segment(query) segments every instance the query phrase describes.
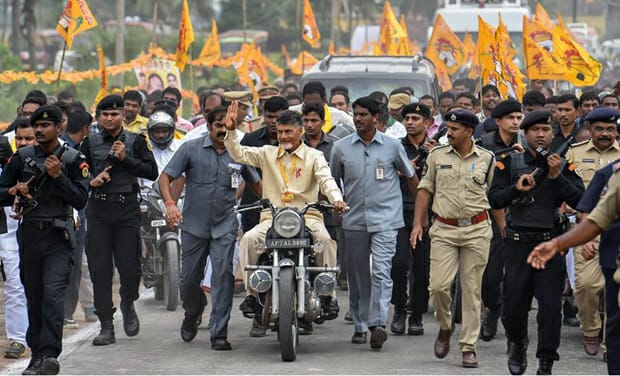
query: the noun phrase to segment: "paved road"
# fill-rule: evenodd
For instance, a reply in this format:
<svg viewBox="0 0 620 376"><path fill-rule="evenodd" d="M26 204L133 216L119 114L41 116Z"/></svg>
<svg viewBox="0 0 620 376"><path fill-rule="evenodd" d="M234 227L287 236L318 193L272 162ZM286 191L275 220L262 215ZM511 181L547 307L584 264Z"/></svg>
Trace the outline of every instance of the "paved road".
<svg viewBox="0 0 620 376"><path fill-rule="evenodd" d="M242 298L235 297L232 319L229 330L229 338L234 351L216 352L210 349L209 332L206 328L207 317L193 343L184 343L180 337L179 330L182 319L182 309L170 313L160 304L154 301L152 291L146 291L136 306L141 320L141 332L137 337L129 338L124 335L119 313L116 323L117 344L104 347L94 347L89 343L98 331L98 324L90 325L65 340L65 348L61 358L61 372L67 374L413 374L507 374L504 336L502 331L494 341L487 343L481 341L478 349L480 368L467 370L460 367L460 354L457 350L459 327L452 338L452 351L444 360L436 359L433 354L433 344L438 328L432 314L427 314L424 318L426 334L420 337L406 336L390 336L382 351L371 351L368 345L354 345L349 342L354 328L340 318L316 327L313 336L300 336L300 344L297 361L292 363L281 362L276 334L269 332L266 338L249 338L248 333L250 321L242 317L237 307ZM562 344L560 350L561 361L555 364L554 372L558 374L606 374L606 367L600 357L589 357L583 352L578 328L563 327ZM530 347L528 375L536 372L535 345ZM1 373L18 374L26 366L25 361ZM339 300L342 307L347 302L346 293L339 292ZM530 328L535 328L535 312L530 313ZM531 343L536 344L536 333L533 331Z"/></svg>

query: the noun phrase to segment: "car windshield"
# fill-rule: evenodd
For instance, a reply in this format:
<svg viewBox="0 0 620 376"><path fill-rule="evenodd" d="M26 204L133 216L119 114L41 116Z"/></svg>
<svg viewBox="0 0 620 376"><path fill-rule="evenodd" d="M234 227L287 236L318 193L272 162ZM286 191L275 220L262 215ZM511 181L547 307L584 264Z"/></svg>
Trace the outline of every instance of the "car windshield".
<svg viewBox="0 0 620 376"><path fill-rule="evenodd" d="M397 78L388 78L384 77L378 78L371 78L356 77L354 78L321 78L320 80L324 85L329 96L331 88L337 86L344 86L348 88L351 101L369 94L374 91L381 91L387 95L393 90L403 86L413 87L416 98L426 94L434 94L430 92L431 89L426 82L422 80Z"/></svg>

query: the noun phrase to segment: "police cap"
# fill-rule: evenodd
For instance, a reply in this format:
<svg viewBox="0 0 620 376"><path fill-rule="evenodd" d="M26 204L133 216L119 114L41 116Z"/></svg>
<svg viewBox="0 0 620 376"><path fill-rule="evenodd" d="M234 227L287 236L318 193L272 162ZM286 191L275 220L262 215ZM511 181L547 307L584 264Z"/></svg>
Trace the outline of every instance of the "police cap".
<svg viewBox="0 0 620 376"><path fill-rule="evenodd" d="M43 120L50 121L56 124L62 123L62 116L63 114L59 107L55 105L45 105L40 107L34 111L30 118L30 124L34 125L37 120Z"/></svg>
<svg viewBox="0 0 620 376"><path fill-rule="evenodd" d="M225 92L223 96L226 101L231 102L235 100L237 100L239 103L249 107L253 106L252 105L252 93L248 91L228 91L230 92Z"/></svg>
<svg viewBox="0 0 620 376"><path fill-rule="evenodd" d="M430 109L426 105L419 103L413 103L406 105L402 110L402 116L404 117L408 114L414 113L419 114L424 118L427 119L431 117L431 113Z"/></svg>
<svg viewBox="0 0 620 376"><path fill-rule="evenodd" d="M453 122L458 123L466 127L475 128L479 124L479 120L477 116L472 112L468 110L462 109L455 109L450 111L444 115L444 120Z"/></svg>
<svg viewBox="0 0 620 376"><path fill-rule="evenodd" d="M272 97L280 95L280 91L277 87L273 86L266 86L261 88L258 92L259 99L264 100L268 99Z"/></svg>
<svg viewBox="0 0 620 376"><path fill-rule="evenodd" d="M98 111L115 110L122 110L124 107L124 100L121 95L113 94L114 95L109 95L105 97L98 103L97 108Z"/></svg>
<svg viewBox="0 0 620 376"><path fill-rule="evenodd" d="M551 125L552 121L552 113L547 110L536 110L529 113L523 120L519 128L526 130L530 127L538 124Z"/></svg>
<svg viewBox="0 0 620 376"><path fill-rule="evenodd" d="M406 105L411 103L410 97L408 94L402 93L398 93L390 96L389 99L388 105L387 105L390 110L396 110L400 109Z"/></svg>
<svg viewBox="0 0 620 376"><path fill-rule="evenodd" d="M593 110L586 116L585 120L591 123L596 122L602 122L607 123L616 124L620 116L620 112L614 109L606 107L598 107Z"/></svg>
<svg viewBox="0 0 620 376"><path fill-rule="evenodd" d="M496 105L491 114L491 117L498 119L508 115L515 112L522 113L522 108L521 103L513 99L509 99L503 101Z"/></svg>

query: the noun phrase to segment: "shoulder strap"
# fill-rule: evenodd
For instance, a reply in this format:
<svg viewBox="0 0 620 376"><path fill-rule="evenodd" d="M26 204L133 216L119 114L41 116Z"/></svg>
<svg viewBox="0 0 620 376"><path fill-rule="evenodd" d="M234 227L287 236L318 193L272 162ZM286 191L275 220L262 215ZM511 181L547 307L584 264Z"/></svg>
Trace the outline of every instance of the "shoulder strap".
<svg viewBox="0 0 620 376"><path fill-rule="evenodd" d="M35 150L34 145L29 145L18 149L19 150L15 153L19 153L19 154L24 160L29 157L31 158L35 156Z"/></svg>

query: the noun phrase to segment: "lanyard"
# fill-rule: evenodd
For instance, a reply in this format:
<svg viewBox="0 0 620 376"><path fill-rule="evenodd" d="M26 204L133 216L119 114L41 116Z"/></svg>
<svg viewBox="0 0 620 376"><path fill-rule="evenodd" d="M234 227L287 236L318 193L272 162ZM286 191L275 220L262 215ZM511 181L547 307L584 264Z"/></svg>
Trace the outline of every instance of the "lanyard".
<svg viewBox="0 0 620 376"><path fill-rule="evenodd" d="M286 172L286 170L283 164L282 163L282 158L278 158L278 162L281 176L282 177L285 188L286 189L288 189L288 185L289 181L288 176ZM294 174L298 158L297 155L294 155L290 173L291 177Z"/></svg>

